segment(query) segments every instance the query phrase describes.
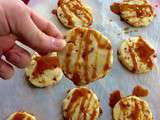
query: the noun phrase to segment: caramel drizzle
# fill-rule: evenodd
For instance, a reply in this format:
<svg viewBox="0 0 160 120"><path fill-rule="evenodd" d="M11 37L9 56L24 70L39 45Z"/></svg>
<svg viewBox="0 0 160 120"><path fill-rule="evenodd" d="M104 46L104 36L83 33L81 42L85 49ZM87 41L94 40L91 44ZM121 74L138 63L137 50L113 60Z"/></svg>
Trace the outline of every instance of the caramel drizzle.
<svg viewBox="0 0 160 120"><path fill-rule="evenodd" d="M124 9L125 11L128 10L132 9L132 10L136 11L137 15L136 13L137 16L131 16L127 18L134 17L149 17L153 14L153 10L151 5L132 5L126 4L122 4L121 3L120 8L123 12ZM152 13L148 13L148 12L142 9L146 9L149 8L151 12Z"/></svg>
<svg viewBox="0 0 160 120"><path fill-rule="evenodd" d="M133 67L132 72L136 72L138 69L138 68L135 55L133 51L131 46L129 45L128 44L129 49L129 53L130 53L133 64Z"/></svg>
<svg viewBox="0 0 160 120"><path fill-rule="evenodd" d="M136 44L136 50L135 50L140 59L143 63L148 64L146 65L150 68L152 68L154 64L153 63L151 57L151 55L153 55L155 51L153 50L155 49L150 48L147 44L141 37L140 35L139 38L139 39L137 43Z"/></svg>
<svg viewBox="0 0 160 120"><path fill-rule="evenodd" d="M72 6L68 3L69 4L66 4L69 10L73 13L74 13L74 15L84 22L88 22L89 24L90 18L86 13L90 14L87 12L89 11L85 12L87 11L81 6L77 4L76 4ZM82 14L86 16L84 17L88 20L86 21L83 19L81 18L84 18L79 15L78 14L76 11L76 9L78 9L84 13Z"/></svg>
<svg viewBox="0 0 160 120"><path fill-rule="evenodd" d="M76 66L74 68L73 81L76 85L78 85L80 78L79 73L78 75L78 70L79 60L81 56L82 46L82 44L85 38L85 35L83 35L84 33L85 32L81 31L82 30L78 28L74 31L78 33L80 33L78 32L82 33L82 36L79 36L83 38L81 39L80 44L78 49L78 53L75 64L74 66Z"/></svg>
<svg viewBox="0 0 160 120"><path fill-rule="evenodd" d="M85 46L82 56L85 62L84 65L84 76L86 81L88 81L88 58L89 52L90 40L90 36L91 32L89 29L86 34L85 41Z"/></svg>
<svg viewBox="0 0 160 120"><path fill-rule="evenodd" d="M104 71L107 71L110 67L109 62L110 64L109 60L110 62L111 52L109 49L106 59L106 63L104 67Z"/></svg>
<svg viewBox="0 0 160 120"><path fill-rule="evenodd" d="M89 91L85 88L80 88L76 90L73 94L70 102L66 111L67 113L67 117L66 115L67 120L72 120L72 115L75 113L72 111L75 111L78 105L79 107L80 105L80 111L78 115L78 119L77 120L81 119L80 118L80 114L83 113L84 115L84 120L87 120L87 116L85 108L84 104L85 106L85 102L87 102L88 95L91 94L90 91ZM82 99L81 102L81 104L79 104L80 99ZM76 103L77 103L76 106L72 106Z"/></svg>
<svg viewBox="0 0 160 120"><path fill-rule="evenodd" d="M73 4L73 6L71 7L71 5L68 3L67 5L68 5L69 10L72 11L76 17L78 17L79 19L82 20L83 22L87 22L84 19L82 19L83 17L80 17L80 15L78 15L78 13L76 12L76 9L77 9L83 12L83 15L85 15L85 17L87 19L88 23L91 21L91 17L90 16L92 15L83 6L82 4L80 4L80 2L77 3L75 4ZM79 4L78 4L79 3Z"/></svg>
<svg viewBox="0 0 160 120"><path fill-rule="evenodd" d="M25 116L23 113L18 113L14 115L13 120L24 120Z"/></svg>
<svg viewBox="0 0 160 120"><path fill-rule="evenodd" d="M67 12L63 5L62 4L61 8L64 13L65 14L68 21L68 25L72 25L70 26L74 25L72 18L68 13L67 15Z"/></svg>
<svg viewBox="0 0 160 120"><path fill-rule="evenodd" d="M93 67L94 65L93 70L92 77L93 79L97 77L97 72L96 74L98 62L98 56L99 52L98 51L98 47L95 52L96 52L95 55L94 63ZM96 40L96 41L99 41L101 38L100 34L99 37L95 32L94 37ZM98 43L99 42L97 42L97 43Z"/></svg>
<svg viewBox="0 0 160 120"><path fill-rule="evenodd" d="M153 64L153 63L150 57L154 52L154 50L148 46L145 42L140 36L139 39L137 43L136 44L136 48L135 52L136 52L140 59L140 61L143 61L141 62L146 63L148 67L152 68ZM131 46L129 44L128 47L129 45L129 50L132 60L133 64L133 68L132 71L135 72L138 70L138 64L137 66L136 58Z"/></svg>
<svg viewBox="0 0 160 120"><path fill-rule="evenodd" d="M74 45L72 44L75 44L75 41L77 37L77 32L76 32L71 36L71 40L73 41L69 41L68 44L68 50L66 52L65 62L66 68L66 74L70 74L70 67L69 66L71 61L70 56L71 58L71 54L73 50ZM69 43L70 42L72 43Z"/></svg>
<svg viewBox="0 0 160 120"><path fill-rule="evenodd" d="M95 39L96 39L98 46L98 47L95 52L95 56L94 60L93 71L91 75L92 78L96 78L97 74L96 74L98 62L98 48L105 49L108 51L107 54L106 58L106 62L103 69L104 71L104 72L108 70L110 66L109 63L109 62L111 55L111 46L106 40L105 44L104 42L100 43L100 38L101 40L102 36L97 34L97 33L89 29L82 31L81 28L77 28L76 30L75 28L75 33L70 38L75 45L75 42L77 34L79 34L81 35L78 51L76 61L74 65L74 69L72 79L73 83L77 85L79 84L79 80L81 80L78 70L79 70L79 62L81 55L81 53L84 60L84 75L85 79L83 79L87 82L90 78L89 79L88 68L89 55L90 41L91 43L90 36L92 32L93 34ZM70 63L71 60L70 60L69 56L66 55L66 61L65 59L66 68L66 72L67 74L70 73L69 67ZM66 54L71 53L73 49L71 48L67 50ZM83 41L84 43L84 48L83 53L82 51Z"/></svg>
<svg viewBox="0 0 160 120"><path fill-rule="evenodd" d="M94 80L97 76L97 72L96 74L97 69L98 59L98 53L99 55L98 50L97 48L95 52L97 53L95 53L95 57L93 69L92 77Z"/></svg>
<svg viewBox="0 0 160 120"><path fill-rule="evenodd" d="M98 44L98 47L102 49L105 49L109 52L105 52L107 53L106 62L103 69L105 71L107 71L110 67L109 63L111 62L109 62L111 55L111 50L112 46L110 44L106 43L107 44L101 43L100 44L101 36L98 37L97 33L95 31L94 36L95 37Z"/></svg>

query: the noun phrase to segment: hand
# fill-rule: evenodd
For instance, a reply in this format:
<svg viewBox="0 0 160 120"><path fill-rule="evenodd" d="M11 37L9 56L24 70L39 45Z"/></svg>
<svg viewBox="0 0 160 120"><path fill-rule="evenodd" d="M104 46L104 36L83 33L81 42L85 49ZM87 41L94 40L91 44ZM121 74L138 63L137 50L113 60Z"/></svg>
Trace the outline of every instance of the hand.
<svg viewBox="0 0 160 120"><path fill-rule="evenodd" d="M52 51L55 51L62 50L65 45L65 42L61 33L53 24L36 14L35 12L28 7L20 0L0 0L0 50L0 77L4 79L8 79L13 75L14 71L12 64L20 68L23 68L27 66L30 62L30 54L24 49L19 46L14 42L17 40L26 45L30 47L41 54L46 54ZM3 55L6 59L7 60L1 59L1 58Z"/></svg>

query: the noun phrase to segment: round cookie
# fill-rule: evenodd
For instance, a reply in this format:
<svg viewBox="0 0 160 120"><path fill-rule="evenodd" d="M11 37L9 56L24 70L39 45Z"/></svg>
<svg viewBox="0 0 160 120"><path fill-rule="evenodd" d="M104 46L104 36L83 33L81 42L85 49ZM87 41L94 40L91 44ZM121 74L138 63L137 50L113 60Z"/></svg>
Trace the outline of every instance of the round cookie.
<svg viewBox="0 0 160 120"><path fill-rule="evenodd" d="M8 120L36 120L35 116L32 115L26 112L16 112L12 114L11 114L9 118L6 119Z"/></svg>
<svg viewBox="0 0 160 120"><path fill-rule="evenodd" d="M148 0L124 0L123 2L119 3L115 3L111 5L111 9L114 13L119 14L123 21L124 21L130 25L136 27L140 27L149 25L151 21L152 21L155 16L155 13L153 8Z"/></svg>
<svg viewBox="0 0 160 120"><path fill-rule="evenodd" d="M57 16L61 23L65 26L69 28L80 27L87 27L91 25L93 21L93 19L92 14L90 9L87 5L83 3L79 0L60 0L58 3L59 5L57 9Z"/></svg>
<svg viewBox="0 0 160 120"><path fill-rule="evenodd" d="M153 120L153 116L151 111L147 102L142 99L139 98L135 96L131 96L123 98L114 106L113 111L113 120Z"/></svg>
<svg viewBox="0 0 160 120"><path fill-rule="evenodd" d="M65 37L66 37L67 44L64 50L60 52L58 52L58 55L60 62L61 67L66 77L67 77L71 80L72 80L75 85L85 85L89 83L99 79L105 76L109 71L112 65L113 59L111 42L104 36L99 32L93 29L89 28L81 27L77 27L67 32Z"/></svg>
<svg viewBox="0 0 160 120"><path fill-rule="evenodd" d="M45 87L56 84L58 82L61 80L63 73L60 67L59 66L59 60L57 56L54 53L49 56L43 56L43 57L38 55L34 55L33 54L31 63L25 70L27 78L27 81L28 79L30 83L37 87Z"/></svg>
<svg viewBox="0 0 160 120"><path fill-rule="evenodd" d="M93 91L88 88L84 87L79 87L71 89L65 98L62 106L64 119L68 120L72 119L73 120L97 120L99 118L101 111L101 109L100 104L96 95Z"/></svg>
<svg viewBox="0 0 160 120"><path fill-rule="evenodd" d="M154 51L153 47L140 36L136 36L138 37L132 37L127 40L124 40L121 44L121 45L118 50L118 57L121 63L130 71L134 73L145 73L151 70L154 66L154 60L156 56L155 49Z"/></svg>

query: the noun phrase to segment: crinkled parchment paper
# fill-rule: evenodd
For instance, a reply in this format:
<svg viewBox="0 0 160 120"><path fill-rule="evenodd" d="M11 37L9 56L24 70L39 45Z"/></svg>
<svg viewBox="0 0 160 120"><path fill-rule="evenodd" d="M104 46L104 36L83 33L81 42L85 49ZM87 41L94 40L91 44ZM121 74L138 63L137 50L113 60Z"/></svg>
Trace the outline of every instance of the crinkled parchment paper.
<svg viewBox="0 0 160 120"><path fill-rule="evenodd" d="M103 111L103 113L100 120L111 120L111 110L108 104L109 96L111 92L118 89L122 91L126 95L130 95L133 88L137 85L141 85L149 89L150 93L149 96L144 98L149 103L154 115L154 120L160 120L160 54L158 53L158 58L156 62L156 67L150 72L146 74L141 74L139 75L128 72L119 62L117 58L117 49L121 41L131 36L138 35L142 35L146 39L153 45L157 52L160 52L160 8L155 8L157 16L149 26L144 28L134 28L130 27L129 31L139 31L137 32L132 32L128 34L124 34L124 28L129 26L128 25L120 21L119 16L113 14L110 10L110 4L118 0L83 0L90 5L93 11L94 18L94 22L91 27L95 28L101 32L110 39L113 45L114 53L114 61L113 66L109 74L104 78L87 86L93 89L96 93L100 101ZM17 69L14 77L10 81L6 81L0 80L0 120L5 120L7 116L16 111L26 111L35 114L39 120L62 120L61 108L61 104L66 93L67 89L73 88L74 86L68 79L64 77L58 85L49 87L44 89L32 88L34 87L30 86L24 78L24 70ZM31 0L29 4L32 8L45 18L53 22L63 33L68 30L62 26L55 16L51 15L51 10L56 7L57 0ZM153 5L157 4L160 5L160 1L156 0L152 0Z"/></svg>

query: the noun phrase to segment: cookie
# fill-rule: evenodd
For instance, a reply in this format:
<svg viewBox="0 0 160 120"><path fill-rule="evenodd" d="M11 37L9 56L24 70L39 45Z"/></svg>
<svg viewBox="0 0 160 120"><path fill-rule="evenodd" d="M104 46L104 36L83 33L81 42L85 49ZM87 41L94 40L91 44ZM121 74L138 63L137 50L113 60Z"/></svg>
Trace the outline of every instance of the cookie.
<svg viewBox="0 0 160 120"><path fill-rule="evenodd" d="M153 120L153 116L149 106L147 102L144 100L139 98L139 97L134 96L130 96L128 97L123 98L114 106L113 111L113 120Z"/></svg>
<svg viewBox="0 0 160 120"><path fill-rule="evenodd" d="M60 52L58 52L58 56L60 61L60 65L66 77L67 77L71 80L72 80L75 85L85 85L97 80L105 76L109 71L112 65L113 59L112 50L112 46L110 40L109 40L99 32L93 29L89 28L82 27L79 27L72 29L65 34L67 44L64 50Z"/></svg>
<svg viewBox="0 0 160 120"><path fill-rule="evenodd" d="M119 3L114 3L111 5L111 9L114 13L119 14L123 21L124 21L130 25L136 27L140 27L149 25L151 21L152 21L155 16L155 13L153 8L151 4L148 0L124 0L123 2Z"/></svg>
<svg viewBox="0 0 160 120"><path fill-rule="evenodd" d="M65 98L63 102L62 108L63 110L64 119L67 120L97 120L99 118L101 111L100 105L98 99L96 95L93 91L88 88L84 87L79 87L71 89Z"/></svg>
<svg viewBox="0 0 160 120"><path fill-rule="evenodd" d="M11 115L10 116L7 120L36 120L35 116L32 115L26 112L16 112Z"/></svg>
<svg viewBox="0 0 160 120"><path fill-rule="evenodd" d="M64 26L68 28L81 27L87 27L91 25L93 21L92 13L90 9L90 7L87 7L89 6L83 3L79 0L60 0L58 3L59 7L58 5L57 12L57 16L60 21Z"/></svg>
<svg viewBox="0 0 160 120"><path fill-rule="evenodd" d="M146 41L140 36L136 36L138 37L132 37L127 40L124 40L121 44L118 50L118 57L121 63L130 71L134 73L145 73L153 69L154 65L154 62L156 55L154 48Z"/></svg>
<svg viewBox="0 0 160 120"><path fill-rule="evenodd" d="M27 78L28 81L32 84L37 87L46 87L52 85L54 85L60 81L62 77L63 73L60 67L59 66L59 61L58 57L54 54L53 54L49 56L44 56L34 55L33 54L31 63L25 70Z"/></svg>

